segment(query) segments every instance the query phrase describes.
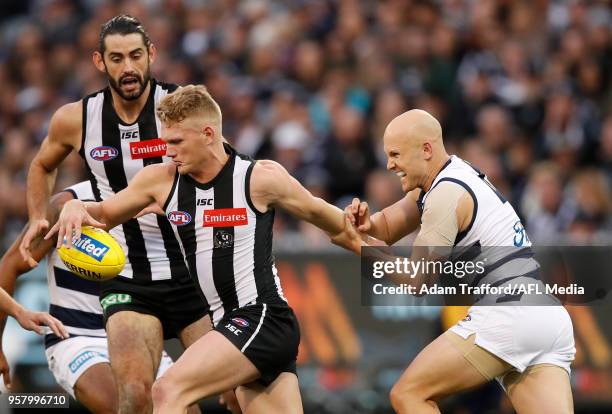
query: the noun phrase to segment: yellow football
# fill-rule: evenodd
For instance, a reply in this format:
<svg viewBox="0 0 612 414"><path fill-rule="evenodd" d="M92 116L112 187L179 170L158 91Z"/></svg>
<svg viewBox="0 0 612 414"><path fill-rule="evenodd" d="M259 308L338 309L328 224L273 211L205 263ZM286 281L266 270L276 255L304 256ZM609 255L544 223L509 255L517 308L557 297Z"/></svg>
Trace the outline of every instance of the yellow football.
<svg viewBox="0 0 612 414"><path fill-rule="evenodd" d="M122 270L125 264L125 254L122 248L112 236L107 231L89 226L83 226L81 235L79 239L73 239L73 246L69 249L64 245L58 250L58 254L63 262L70 271L81 278L94 281L103 281L116 277Z"/></svg>

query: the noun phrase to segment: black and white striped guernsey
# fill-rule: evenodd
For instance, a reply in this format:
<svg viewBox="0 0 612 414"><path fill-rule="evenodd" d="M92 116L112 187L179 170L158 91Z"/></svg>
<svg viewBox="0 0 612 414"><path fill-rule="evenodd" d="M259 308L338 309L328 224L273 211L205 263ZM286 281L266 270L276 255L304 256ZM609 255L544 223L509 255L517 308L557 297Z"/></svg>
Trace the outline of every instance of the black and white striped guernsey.
<svg viewBox="0 0 612 414"><path fill-rule="evenodd" d="M272 251L272 238L274 209L261 214L252 204L249 187L251 174L255 161L234 151L230 146L226 145L226 150L230 156L226 164L213 180L205 184L197 182L189 176L176 173L174 183L164 209L179 240L192 276L196 278L211 312L215 324L223 317L224 313L254 302L286 304L274 262Z"/></svg>
<svg viewBox="0 0 612 414"><path fill-rule="evenodd" d="M85 160L96 200L100 201L106 199L125 188L138 171L148 165L170 160L165 155L167 146L159 139L161 126L154 110L162 98L176 89L176 85L162 83L151 79L149 97L136 122L129 124L124 123L115 112L112 102L112 95L109 87L83 98L83 133L80 154ZM120 276L143 281L188 278L188 272L177 240L170 224L165 217L150 214L137 219L133 219L109 231L126 251L126 265Z"/></svg>

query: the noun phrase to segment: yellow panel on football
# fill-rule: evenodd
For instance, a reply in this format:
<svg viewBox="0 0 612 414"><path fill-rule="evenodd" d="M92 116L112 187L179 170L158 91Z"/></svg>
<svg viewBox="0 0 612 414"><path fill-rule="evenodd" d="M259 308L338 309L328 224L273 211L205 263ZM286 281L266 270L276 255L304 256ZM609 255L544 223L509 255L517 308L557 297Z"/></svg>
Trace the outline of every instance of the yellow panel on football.
<svg viewBox="0 0 612 414"><path fill-rule="evenodd" d="M112 236L107 231L89 226L83 226L81 236L78 240L74 239L72 249L62 246L58 251L59 256L69 270L76 275L87 280L100 281L107 280L116 277L122 270L125 264L125 254L122 248Z"/></svg>

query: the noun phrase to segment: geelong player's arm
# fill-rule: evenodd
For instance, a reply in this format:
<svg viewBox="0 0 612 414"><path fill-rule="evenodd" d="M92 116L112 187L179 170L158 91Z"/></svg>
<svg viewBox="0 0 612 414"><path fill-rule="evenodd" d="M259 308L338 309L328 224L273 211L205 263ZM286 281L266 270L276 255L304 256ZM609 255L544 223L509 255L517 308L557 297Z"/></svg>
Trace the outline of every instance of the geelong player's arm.
<svg viewBox="0 0 612 414"><path fill-rule="evenodd" d="M461 186L451 182L442 182L429 193L421 219L421 227L414 241L410 259L412 262L444 260L450 253L458 233L468 228L471 219L474 203L469 193ZM399 285L404 284L416 287L418 293L423 285L429 285L436 281L437 275L428 273L411 274L409 278L404 274L399 274L387 271L384 276ZM378 251L372 251L378 260L394 262L397 257Z"/></svg>
<svg viewBox="0 0 612 414"><path fill-rule="evenodd" d="M23 310L23 307L12 298L15 288L17 278L21 275L26 273L32 269L28 262L23 259L20 254L18 248L26 228L6 252L0 260L0 353L2 350L2 337L6 322L7 314L14 317ZM32 246L32 255L38 262L54 246L52 241L37 239Z"/></svg>
<svg viewBox="0 0 612 414"><path fill-rule="evenodd" d="M389 245L393 244L417 229L420 223L420 213L417 207L417 199L421 189L416 189L406 194L402 199L395 203L370 216L370 227L367 233L371 236L383 241Z"/></svg>
<svg viewBox="0 0 612 414"><path fill-rule="evenodd" d="M267 211L269 207L282 209L299 219L304 220L318 227L327 233L333 238L343 234L345 230L346 223L343 211L320 198L314 196L306 189L277 162L269 160L259 160L253 168L250 185L251 198L255 207L261 212ZM359 253L362 242L355 232L354 237L346 237L339 244L352 251Z"/></svg>
<svg viewBox="0 0 612 414"><path fill-rule="evenodd" d="M13 316L17 319L23 319L19 316L25 312L24 308L12 298L15 288L16 281L19 276L26 273L32 269L31 263L23 259L19 251L19 246L28 227L26 225L21 234L12 244L0 260L0 375L2 375L5 385L10 386L10 377L9 366L4 355L2 345L2 339L6 323L7 315ZM31 254L36 263L42 259L53 247L53 240L43 240L42 235L38 235L32 242L31 247ZM49 215L48 217L50 221L55 221L59 212L65 202L74 198L70 192L60 192L52 197L50 203ZM61 327L61 322L57 322Z"/></svg>
<svg viewBox="0 0 612 414"><path fill-rule="evenodd" d="M7 293L12 296L14 292L16 280L19 276L30 271L33 267L30 262L24 260L19 253L19 246L22 241L28 226L26 225L19 236L9 248L0 260L0 287ZM63 191L54 195L50 201L50 207L47 218L52 222L56 221L60 211L65 203L74 199L73 193L67 191ZM41 234L32 241L31 252L36 264L53 248L53 241L44 239ZM4 312L8 313L7 308L3 306L6 302L0 298L0 339L4 328L4 323L6 315L2 314Z"/></svg>

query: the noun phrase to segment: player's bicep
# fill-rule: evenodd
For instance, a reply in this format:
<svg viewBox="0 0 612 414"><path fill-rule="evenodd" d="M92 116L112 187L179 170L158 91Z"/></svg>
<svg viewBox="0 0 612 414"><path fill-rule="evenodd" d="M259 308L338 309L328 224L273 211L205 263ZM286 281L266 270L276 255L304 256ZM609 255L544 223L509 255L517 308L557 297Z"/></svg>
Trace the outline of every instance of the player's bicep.
<svg viewBox="0 0 612 414"><path fill-rule="evenodd" d="M283 209L292 215L299 219L310 221L312 215L316 214L317 209L320 208L318 201L320 200L316 198L293 177L288 175L285 177L284 190L274 204L274 205Z"/></svg>
<svg viewBox="0 0 612 414"><path fill-rule="evenodd" d="M137 174L126 188L109 198L99 203L100 213L100 218L106 223L109 228L125 222L137 215L143 209L156 201L155 196L155 189L157 185L155 178L155 174L145 168Z"/></svg>
<svg viewBox="0 0 612 414"><path fill-rule="evenodd" d="M277 190L275 199L272 205L275 207L279 207L300 220L305 220L312 223L315 216L322 216L329 213L329 210L334 208L319 198L315 197L293 177L284 170L284 174L279 174L277 184ZM337 209L340 214L341 210Z"/></svg>
<svg viewBox="0 0 612 414"><path fill-rule="evenodd" d="M52 171L74 150L78 150L80 146L82 127L82 103L78 102L63 106L52 116L49 126L48 135L43 141L39 151L32 163L41 167L48 171Z"/></svg>
<svg viewBox="0 0 612 414"><path fill-rule="evenodd" d="M151 196L147 194L146 190L128 186L128 187L104 201L100 203L100 213L102 219L110 228L120 224L124 223L135 216L144 208L151 204L154 200Z"/></svg>
<svg viewBox="0 0 612 414"><path fill-rule="evenodd" d="M273 161L263 160L258 162L254 168L251 184L252 188L252 198L256 207L269 207L280 208L297 218L311 222L314 216L326 213L320 210L327 208L327 204L315 197L293 177L279 164Z"/></svg>
<svg viewBox="0 0 612 414"><path fill-rule="evenodd" d="M32 162L32 167L39 167L48 172L54 171L68 155L69 155L73 148L58 141L53 141L46 137L43 141L39 150Z"/></svg>

